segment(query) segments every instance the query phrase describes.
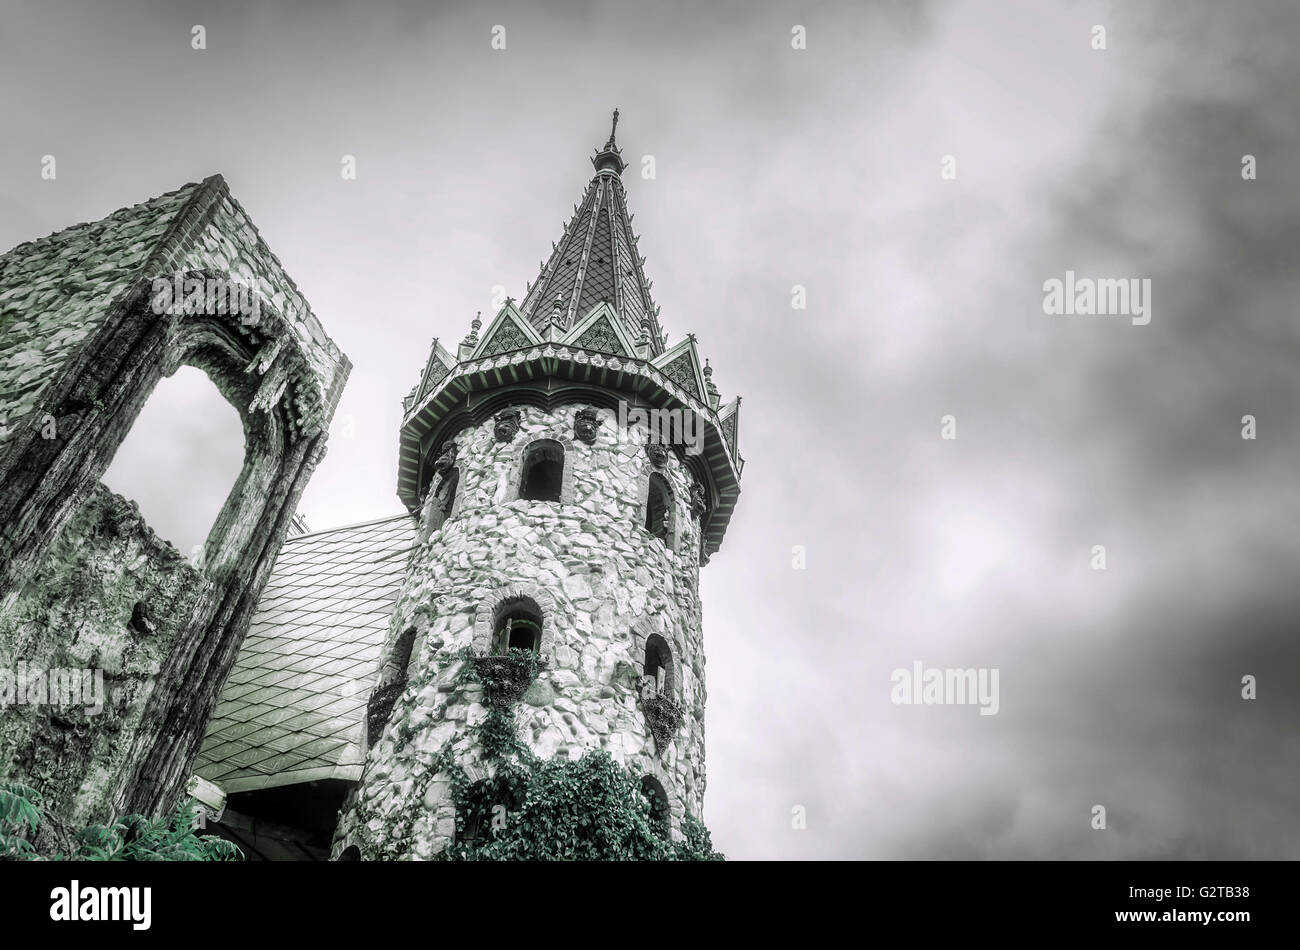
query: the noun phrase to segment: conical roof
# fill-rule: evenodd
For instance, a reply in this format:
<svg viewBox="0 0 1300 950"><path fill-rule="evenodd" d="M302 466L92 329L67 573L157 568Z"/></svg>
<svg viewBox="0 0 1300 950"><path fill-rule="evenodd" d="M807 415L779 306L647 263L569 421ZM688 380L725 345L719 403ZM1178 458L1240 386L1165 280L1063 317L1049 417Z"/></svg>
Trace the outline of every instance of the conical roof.
<svg viewBox="0 0 1300 950"><path fill-rule="evenodd" d="M621 176L625 166L615 140L618 113L615 109L613 126L608 140L592 159L596 172L535 283L531 284L519 311L541 332L553 322L566 331L587 315L593 306L604 301L614 309L631 339L640 339L643 324L647 324L654 353L661 351L661 330L632 227Z"/></svg>

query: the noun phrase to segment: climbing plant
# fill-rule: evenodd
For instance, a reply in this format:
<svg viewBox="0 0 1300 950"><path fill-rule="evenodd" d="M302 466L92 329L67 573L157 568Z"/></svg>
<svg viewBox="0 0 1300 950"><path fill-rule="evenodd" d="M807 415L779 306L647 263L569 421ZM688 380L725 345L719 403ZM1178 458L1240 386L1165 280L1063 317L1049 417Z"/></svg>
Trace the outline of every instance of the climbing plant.
<svg viewBox="0 0 1300 950"><path fill-rule="evenodd" d="M641 790L639 779L602 750L588 750L580 759L539 759L518 736L514 707L542 667L536 652L514 648L501 656L478 656L466 648L453 657L462 662L454 685L483 687L487 715L472 728L488 762L493 766L490 777L473 783L456 760L450 739L427 766L417 794L409 796L410 814L399 817L400 829L391 829L388 841L407 841L419 816L423 791L435 773L447 778L456 814L456 841L438 856L444 860L724 860L714 849L706 826L688 814L681 825L683 841L671 841L657 833L651 803ZM387 844L372 848L367 857L396 857L399 849ZM371 815L364 814L359 825L364 828Z"/></svg>
<svg viewBox="0 0 1300 950"><path fill-rule="evenodd" d="M127 815L107 825L93 824L72 834L56 833L68 846L50 855L40 854L31 840L47 821L42 808L42 798L36 790L18 783L1 783L0 788L0 860L161 861L236 861L244 859L243 853L236 845L217 836L195 834L196 808L192 800L185 800L170 817L150 819L140 815Z"/></svg>

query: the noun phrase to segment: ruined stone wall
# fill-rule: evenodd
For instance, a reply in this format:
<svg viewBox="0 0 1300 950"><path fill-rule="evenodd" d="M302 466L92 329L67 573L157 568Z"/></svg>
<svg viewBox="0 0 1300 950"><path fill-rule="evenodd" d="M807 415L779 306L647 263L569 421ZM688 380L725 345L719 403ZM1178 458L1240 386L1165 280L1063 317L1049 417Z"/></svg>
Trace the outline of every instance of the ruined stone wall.
<svg viewBox="0 0 1300 950"><path fill-rule="evenodd" d="M82 503L11 610L0 616L0 667L7 675L0 692L0 780L18 779L41 790L46 808L78 827L107 820L112 811L111 794L128 768L126 739L134 733L165 659L199 598L209 595L213 584L145 524L137 506L99 484ZM82 702L60 707L44 689L32 696L42 677L52 686L51 670L87 672ZM25 681L22 693L6 673L21 670Z"/></svg>
<svg viewBox="0 0 1300 950"><path fill-rule="evenodd" d="M19 420L43 406L41 396L79 346L97 332L108 315L110 303L124 295L141 274L150 255L199 185L188 186L130 208L121 209L101 221L81 225L17 246L0 257L0 413L0 446ZM94 262L88 267L77 267L74 262L82 259Z"/></svg>
<svg viewBox="0 0 1300 950"><path fill-rule="evenodd" d="M704 790L704 660L698 587L700 526L689 510L691 475L672 452L658 469L646 455L644 433L634 427L620 436L616 414L602 407L594 446L573 438L576 404L549 411L521 405L521 429L508 441L497 440L492 419L456 435L459 488L450 516L413 555L409 577L397 601L387 649L409 628L417 630L409 683L369 753L363 778L340 822L334 852L356 843L367 858L381 851L428 859L453 839L455 818L444 781L428 774L427 762L451 738L458 762L474 775L477 750L466 728L487 715L480 686L453 686L460 664L452 655L466 646L487 654L495 607L514 595L529 596L543 611L541 654L545 667L515 709L519 735L540 757L577 756L586 748L604 749L638 776L655 775L667 792L675 835L685 811L701 816ZM684 721L666 748L657 751L640 699L647 636L661 634L673 651L669 692L682 709ZM565 445L565 477L561 503L518 499L521 460L528 445L537 439L553 439ZM647 486L652 470L665 475L673 492L673 551L643 528Z"/></svg>
<svg viewBox="0 0 1300 950"><path fill-rule="evenodd" d="M7 331L0 349L0 410L11 413L0 436L0 656L17 665L43 654L77 656L77 640L125 647L136 636L120 605L153 585L167 630L147 651L156 662L151 687L125 690L133 710L117 718L96 716L77 725L88 786L72 791L71 778L52 764L69 745L67 727L52 719L31 718L4 738L17 754L10 776L50 787L53 801L100 816L103 802L111 814L165 812L179 795L303 490L325 451L328 426L350 368L219 175L164 197L17 248L0 259L0 311ZM162 549L133 567L118 571L105 558L148 530L105 512L100 478L158 382L184 364L203 369L242 417L246 441L244 465L206 542L201 574ZM155 306L153 282L179 274L226 286L249 285L257 305L251 311L218 307L168 310ZM98 587L87 603L58 606L57 599L66 596L69 576Z"/></svg>

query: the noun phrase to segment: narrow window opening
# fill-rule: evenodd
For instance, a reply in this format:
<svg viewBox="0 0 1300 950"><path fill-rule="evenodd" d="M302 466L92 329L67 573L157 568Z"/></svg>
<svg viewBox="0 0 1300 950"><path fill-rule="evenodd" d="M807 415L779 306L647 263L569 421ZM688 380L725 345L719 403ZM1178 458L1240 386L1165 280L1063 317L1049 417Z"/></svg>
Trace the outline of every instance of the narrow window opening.
<svg viewBox="0 0 1300 950"><path fill-rule="evenodd" d="M667 796L661 783L655 777L647 775L641 779L640 787L642 794L650 802L650 821L652 829L658 837L667 839L669 832L669 810Z"/></svg>
<svg viewBox="0 0 1300 950"><path fill-rule="evenodd" d="M643 672L652 681L648 684L652 689L654 695L667 695L671 684L670 672L672 662L670 649L665 639L656 633L647 639Z"/></svg>
<svg viewBox="0 0 1300 950"><path fill-rule="evenodd" d="M416 633L416 627L410 627L401 634L395 643L388 661L385 665L383 673L383 680L385 684L408 679L409 670Z"/></svg>
<svg viewBox="0 0 1300 950"><path fill-rule="evenodd" d="M440 527L450 516L454 507L459 479L459 470L454 467L441 482L436 493L431 514L434 528Z"/></svg>
<svg viewBox="0 0 1300 950"><path fill-rule="evenodd" d="M649 491L647 496L645 529L664 544L668 544L670 528L672 495L665 479L658 473L651 473L649 481Z"/></svg>
<svg viewBox="0 0 1300 950"><path fill-rule="evenodd" d="M407 685L410 665L416 633L416 627L410 627L399 636L381 670L380 685L372 692L367 705L366 729L367 743L371 745L376 743L388 723L394 707Z"/></svg>
<svg viewBox="0 0 1300 950"><path fill-rule="evenodd" d="M529 445L524 455L519 497L526 500L545 501L560 501L563 481L564 449L561 444L553 440L540 440Z"/></svg>

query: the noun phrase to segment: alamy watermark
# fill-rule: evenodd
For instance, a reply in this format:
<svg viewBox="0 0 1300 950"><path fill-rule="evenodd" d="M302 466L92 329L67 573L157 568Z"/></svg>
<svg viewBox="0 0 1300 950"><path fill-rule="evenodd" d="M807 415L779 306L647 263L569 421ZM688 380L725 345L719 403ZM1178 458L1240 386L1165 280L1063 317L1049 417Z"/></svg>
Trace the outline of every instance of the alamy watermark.
<svg viewBox="0 0 1300 950"><path fill-rule="evenodd" d="M0 668L0 708L15 705L39 705L59 708L84 707L85 715L96 715L104 710L104 675L102 669L36 668L20 661L14 669Z"/></svg>
<svg viewBox="0 0 1300 950"><path fill-rule="evenodd" d="M254 286L248 283L215 276L177 274L154 278L151 284L150 310L157 315L179 315L194 316L203 315L238 316L242 324L255 325L261 321L262 296Z"/></svg>
<svg viewBox="0 0 1300 950"><path fill-rule="evenodd" d="M629 426L645 426L647 430L646 438L648 444L658 446L682 445L687 455L699 455L703 452L705 427L702 419L693 410L680 408L670 409L648 408L629 406L625 400L620 400L618 407L618 429L620 441L629 439Z"/></svg>
<svg viewBox="0 0 1300 950"><path fill-rule="evenodd" d="M1065 279L1051 278L1043 282L1043 313L1050 315L1111 315L1130 316L1132 325L1148 325L1152 316L1152 282L1150 278L1109 278L1097 279L1076 277L1074 270L1066 270Z"/></svg>
<svg viewBox="0 0 1300 950"><path fill-rule="evenodd" d="M919 660L914 662L911 669L897 668L891 675L891 701L896 705L978 705L980 716L997 715L999 708L999 668L925 668Z"/></svg>

